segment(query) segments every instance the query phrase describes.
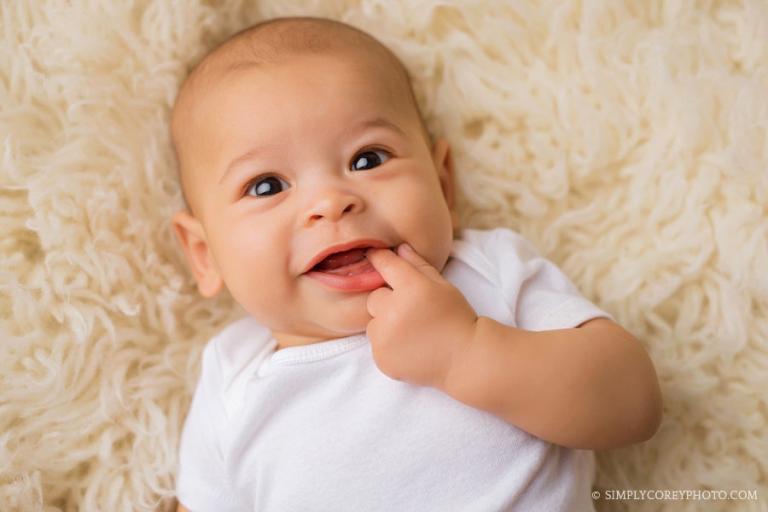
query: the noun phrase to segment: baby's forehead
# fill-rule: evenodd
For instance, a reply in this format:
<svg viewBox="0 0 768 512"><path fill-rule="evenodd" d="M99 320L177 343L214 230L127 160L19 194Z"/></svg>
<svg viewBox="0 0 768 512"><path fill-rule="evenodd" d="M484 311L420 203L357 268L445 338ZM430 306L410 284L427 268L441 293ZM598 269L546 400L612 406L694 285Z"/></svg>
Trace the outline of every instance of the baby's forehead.
<svg viewBox="0 0 768 512"><path fill-rule="evenodd" d="M221 56L220 60L210 62L204 72L196 76L186 91L186 97L178 101L173 113L172 128L174 143L181 145L185 139L194 138L193 133L205 128L206 122L200 124L201 120L216 114L225 91L238 90L229 86L242 69L249 69L244 76L247 81L252 77L258 80L259 94L269 98L276 91L284 98L297 89L283 86L277 78L263 80L258 77L269 77L278 65L302 73L307 58L313 59L317 57L322 66L312 66L311 79L317 79L316 75L326 73L329 78L324 84L326 88L341 86L341 80L335 80L334 72L344 72L353 78L344 86L356 88L354 93L370 98L369 104L374 103L385 106L400 118L420 120L420 116L407 74L401 72L392 65L387 65L377 53L362 48L346 49L333 48L321 54L315 53L286 55L278 61L253 61L247 55L240 58L231 55ZM301 76L291 75L294 79L305 80ZM349 90L339 92L348 96Z"/></svg>
<svg viewBox="0 0 768 512"><path fill-rule="evenodd" d="M297 57L312 55L324 56L353 63L375 62L378 70L396 80L404 81L410 86L408 73L400 61L391 51L370 35L343 23L325 19L309 18L283 18L260 24L235 34L204 57L202 61L195 67L182 85L179 96L185 95L186 89L193 90L199 89L205 90L204 86L239 68L256 66L267 67L277 64L288 65L298 61Z"/></svg>
<svg viewBox="0 0 768 512"><path fill-rule="evenodd" d="M246 67L261 67L267 70L272 65L300 66L301 57L318 56L358 65L362 69L373 70L380 84L395 96L411 98L412 94L409 77L405 68L393 53L372 37L353 28L335 21L298 18L300 19L278 20L262 29L250 32L253 28L237 34L210 52L193 70L181 86L172 114L171 127L174 142L180 142L180 132L192 122L192 113L197 105L207 98L230 73Z"/></svg>
<svg viewBox="0 0 768 512"><path fill-rule="evenodd" d="M322 89L337 97L343 95L351 114L362 115L361 106L366 110L375 108L404 120L416 119L419 115L413 103L409 84L398 77L394 71L386 69L375 60L367 61L359 55L338 52L321 56L313 55L298 55L287 58L278 64L253 64L243 59L236 65L213 70L194 84L187 101L179 102L177 115L177 131L184 132L185 136L177 140L192 138L213 127L207 120L220 115L225 104L231 105L241 101L244 109L246 105L274 108L278 100L291 102L307 99L307 83L315 83ZM305 84L294 88L291 82ZM340 110L333 110L333 114L341 114Z"/></svg>

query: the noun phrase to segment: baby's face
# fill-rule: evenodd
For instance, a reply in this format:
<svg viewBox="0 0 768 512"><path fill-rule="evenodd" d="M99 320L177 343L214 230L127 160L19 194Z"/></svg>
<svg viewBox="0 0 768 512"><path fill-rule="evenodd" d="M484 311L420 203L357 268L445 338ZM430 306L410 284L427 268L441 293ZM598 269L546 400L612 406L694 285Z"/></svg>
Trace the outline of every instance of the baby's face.
<svg viewBox="0 0 768 512"><path fill-rule="evenodd" d="M331 246L361 239L375 240L390 248L406 242L440 271L449 257L453 236L453 223L449 204L452 186L447 144L442 139L431 149L421 133L418 115L401 92L390 84L374 63L317 55L291 58L287 63L260 68L240 69L216 81L197 102L185 148L193 167L188 177L190 201L195 207L197 219L179 212L174 218L175 229L199 233L197 275L200 292L211 297L225 284L236 301L258 321L272 330L281 347L309 343L363 332L370 318L365 301L372 289L355 290L338 288L304 273L315 256ZM193 260L191 249L185 247L188 257Z"/></svg>

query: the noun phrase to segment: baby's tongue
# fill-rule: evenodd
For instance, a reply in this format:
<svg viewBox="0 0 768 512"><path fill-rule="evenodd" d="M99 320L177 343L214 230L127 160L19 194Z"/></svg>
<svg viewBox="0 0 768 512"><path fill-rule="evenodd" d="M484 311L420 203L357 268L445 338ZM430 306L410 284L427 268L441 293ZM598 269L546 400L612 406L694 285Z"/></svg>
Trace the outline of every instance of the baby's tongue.
<svg viewBox="0 0 768 512"><path fill-rule="evenodd" d="M320 262L315 268L315 270L327 272L351 265L365 259L365 249L360 248L332 254Z"/></svg>

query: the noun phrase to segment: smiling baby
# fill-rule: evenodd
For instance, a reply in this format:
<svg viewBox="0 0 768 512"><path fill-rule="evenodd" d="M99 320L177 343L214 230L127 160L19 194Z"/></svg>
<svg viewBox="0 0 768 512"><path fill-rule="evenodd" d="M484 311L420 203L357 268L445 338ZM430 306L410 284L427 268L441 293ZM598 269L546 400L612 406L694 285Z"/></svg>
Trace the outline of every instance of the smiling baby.
<svg viewBox="0 0 768 512"><path fill-rule="evenodd" d="M284 18L266 21L235 34L205 57L184 82L173 110L171 129L185 205L171 220L201 294L211 298L225 287L248 314L219 332L204 349L201 375L183 431L177 489L181 509L200 511L386 510L407 511L594 510L590 496L594 467L593 451L643 441L653 435L660 421L661 397L654 367L638 340L580 294L566 276L517 233L503 227L490 230L459 229L454 209L454 176L449 144L444 138L433 141L423 121L406 70L394 54L368 34L339 22L315 18Z"/></svg>

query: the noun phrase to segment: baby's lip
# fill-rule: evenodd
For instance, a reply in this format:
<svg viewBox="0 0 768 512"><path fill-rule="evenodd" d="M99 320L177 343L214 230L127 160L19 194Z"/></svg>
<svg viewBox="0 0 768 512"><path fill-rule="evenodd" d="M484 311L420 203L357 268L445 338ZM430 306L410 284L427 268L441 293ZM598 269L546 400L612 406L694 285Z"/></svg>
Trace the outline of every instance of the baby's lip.
<svg viewBox="0 0 768 512"><path fill-rule="evenodd" d="M394 247L378 239L358 239L330 246L321 251L312 258L305 267L301 274L309 272L314 266L333 253L341 252L357 248L367 247L380 248L389 248Z"/></svg>

